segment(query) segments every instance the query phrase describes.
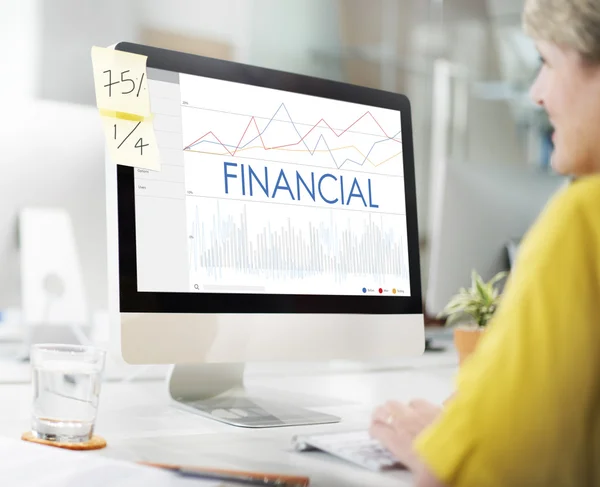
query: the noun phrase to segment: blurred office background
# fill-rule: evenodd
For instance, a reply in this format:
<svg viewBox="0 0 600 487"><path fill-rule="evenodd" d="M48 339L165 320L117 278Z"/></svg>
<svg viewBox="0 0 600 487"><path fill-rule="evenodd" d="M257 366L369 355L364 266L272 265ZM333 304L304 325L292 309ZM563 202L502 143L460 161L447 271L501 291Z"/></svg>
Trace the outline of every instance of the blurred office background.
<svg viewBox="0 0 600 487"><path fill-rule="evenodd" d="M21 124L24 133L31 122L63 148L72 147L80 160L88 157L99 163L82 164L78 171L58 163L55 172L49 172L37 151L19 160L19 169L15 172L15 149L8 149L7 135L0 134L0 189L0 268L0 308L19 307L19 282L14 281L18 265L17 240L11 219L17 219L15 204L29 205L27 191L40 195L36 185L48 185L57 180L77 179L83 187L73 193L75 200L64 203L80 209L73 217L85 280L85 288L91 314L102 312L106 306L105 278L103 177L102 158L95 143L85 150L87 132L78 133L78 125L63 123L59 110L95 109L90 53L91 45L105 46L125 40L406 93L412 102L424 296L430 281L429 260L436 218L439 178L448 164L469 168L520 166L541 174L547 169L549 130L544 114L529 102L527 91L539 67L534 44L521 33L520 18L523 0L79 0L0 0L0 70L0 97L3 101L3 124ZM55 124L47 110L56 112Z"/></svg>

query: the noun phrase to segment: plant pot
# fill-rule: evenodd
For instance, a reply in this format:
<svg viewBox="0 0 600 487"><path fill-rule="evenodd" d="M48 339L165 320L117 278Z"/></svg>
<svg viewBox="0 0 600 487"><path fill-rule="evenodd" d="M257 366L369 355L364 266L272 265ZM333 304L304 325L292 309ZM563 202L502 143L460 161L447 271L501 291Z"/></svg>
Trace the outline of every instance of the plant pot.
<svg viewBox="0 0 600 487"><path fill-rule="evenodd" d="M458 353L459 359L459 365L462 365L467 358L474 352L481 337L484 332L484 328L470 327L459 327L454 330L454 343Z"/></svg>

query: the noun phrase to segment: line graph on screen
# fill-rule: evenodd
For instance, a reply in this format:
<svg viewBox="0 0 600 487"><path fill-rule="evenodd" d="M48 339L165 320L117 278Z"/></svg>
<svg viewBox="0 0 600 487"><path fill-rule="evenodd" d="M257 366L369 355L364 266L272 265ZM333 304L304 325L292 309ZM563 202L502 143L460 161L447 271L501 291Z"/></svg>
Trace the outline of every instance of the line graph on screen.
<svg viewBox="0 0 600 487"><path fill-rule="evenodd" d="M229 111L187 106L190 110L185 112L198 135L184 146L184 152L285 163L296 163L300 160L305 164L330 168L381 172L385 166L385 173L399 176L402 172L402 143L400 130L387 131L369 109L341 128L333 127L326 117L319 116L316 123L297 122L283 101L270 117L245 114Z"/></svg>

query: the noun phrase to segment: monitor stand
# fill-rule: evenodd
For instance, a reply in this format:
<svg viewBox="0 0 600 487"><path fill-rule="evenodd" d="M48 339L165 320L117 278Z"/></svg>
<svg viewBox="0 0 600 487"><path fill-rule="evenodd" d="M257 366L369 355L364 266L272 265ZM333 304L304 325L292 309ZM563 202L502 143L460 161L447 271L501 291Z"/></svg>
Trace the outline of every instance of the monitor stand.
<svg viewBox="0 0 600 487"><path fill-rule="evenodd" d="M215 420L239 427L258 428L291 426L336 423L340 421L339 417L313 411L280 401L249 395L244 386L244 363L209 363L189 365L179 364L173 366L167 379L170 397L187 409Z"/></svg>

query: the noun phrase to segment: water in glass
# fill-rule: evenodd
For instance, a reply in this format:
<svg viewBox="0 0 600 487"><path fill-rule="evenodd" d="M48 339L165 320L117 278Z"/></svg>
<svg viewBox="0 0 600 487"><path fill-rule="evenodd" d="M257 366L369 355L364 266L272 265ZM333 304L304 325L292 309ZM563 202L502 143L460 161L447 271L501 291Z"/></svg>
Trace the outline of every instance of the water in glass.
<svg viewBox="0 0 600 487"><path fill-rule="evenodd" d="M98 408L102 377L102 364L92 361L74 360L72 353L66 361L60 352L51 357L46 356L44 360L38 360L32 364L34 396L32 426L33 434L39 438L52 441L65 442L80 442L87 441L92 437Z"/></svg>

